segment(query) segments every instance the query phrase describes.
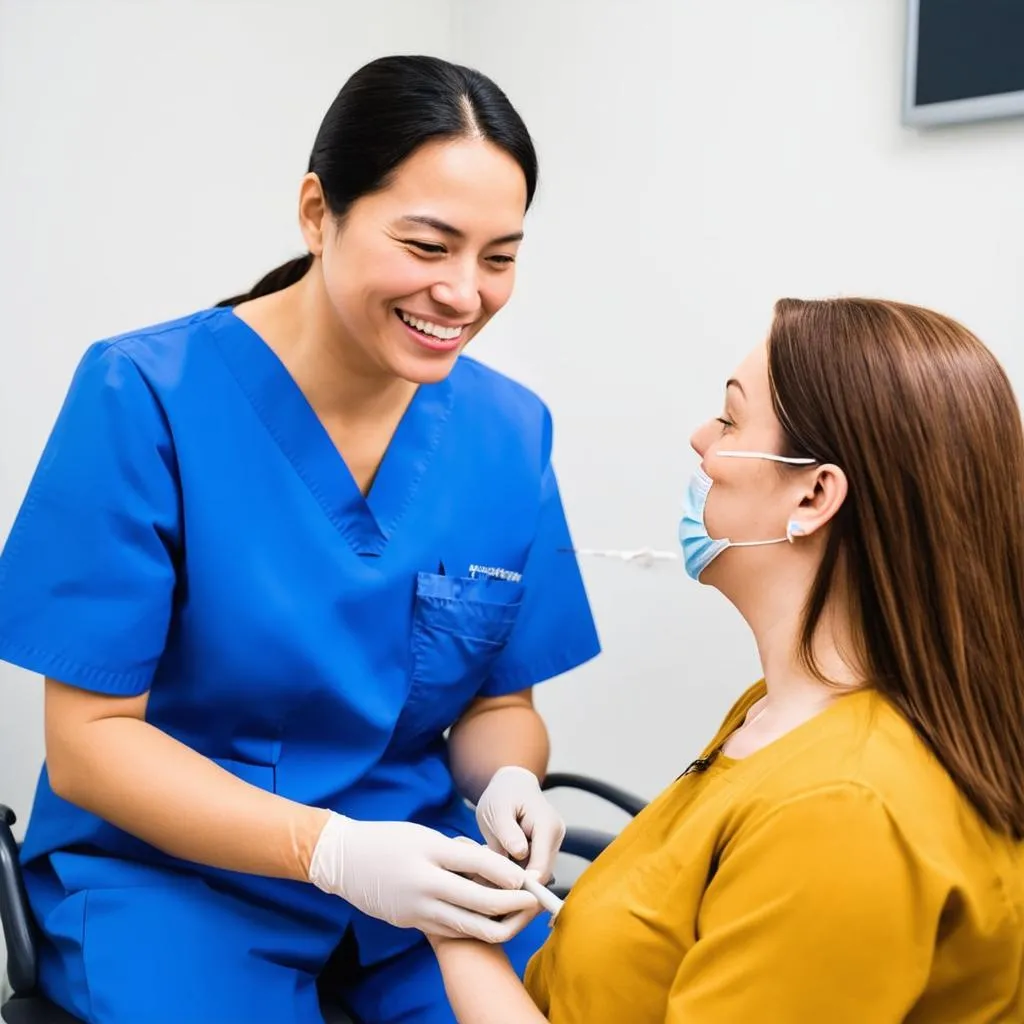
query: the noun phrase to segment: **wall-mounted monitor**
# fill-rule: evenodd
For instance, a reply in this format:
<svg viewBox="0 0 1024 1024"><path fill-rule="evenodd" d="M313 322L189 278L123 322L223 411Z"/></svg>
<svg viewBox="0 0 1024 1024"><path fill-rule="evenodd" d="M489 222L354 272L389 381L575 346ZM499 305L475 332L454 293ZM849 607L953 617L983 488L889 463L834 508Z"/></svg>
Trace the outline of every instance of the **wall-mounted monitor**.
<svg viewBox="0 0 1024 1024"><path fill-rule="evenodd" d="M908 125L927 126L1024 115L1024 0L908 0L903 120Z"/></svg>

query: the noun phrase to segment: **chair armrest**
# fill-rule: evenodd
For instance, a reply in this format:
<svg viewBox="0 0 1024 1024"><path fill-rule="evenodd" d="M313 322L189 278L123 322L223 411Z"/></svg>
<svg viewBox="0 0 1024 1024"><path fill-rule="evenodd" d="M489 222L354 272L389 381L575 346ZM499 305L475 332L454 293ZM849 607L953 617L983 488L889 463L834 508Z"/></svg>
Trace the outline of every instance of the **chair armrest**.
<svg viewBox="0 0 1024 1024"><path fill-rule="evenodd" d="M18 848L11 827L17 821L14 812L5 805L0 805L0 922L7 949L7 974L14 995L30 995L35 991L37 980L37 958L34 926L22 877Z"/></svg>
<svg viewBox="0 0 1024 1024"><path fill-rule="evenodd" d="M582 775L567 773L551 773L543 780L542 789L570 788L589 793L605 800L634 817L646 806L648 802L637 796L605 782Z"/></svg>
<svg viewBox="0 0 1024 1024"><path fill-rule="evenodd" d="M606 849L615 838L613 834L593 829L572 827L567 829L559 852L579 857L592 862Z"/></svg>

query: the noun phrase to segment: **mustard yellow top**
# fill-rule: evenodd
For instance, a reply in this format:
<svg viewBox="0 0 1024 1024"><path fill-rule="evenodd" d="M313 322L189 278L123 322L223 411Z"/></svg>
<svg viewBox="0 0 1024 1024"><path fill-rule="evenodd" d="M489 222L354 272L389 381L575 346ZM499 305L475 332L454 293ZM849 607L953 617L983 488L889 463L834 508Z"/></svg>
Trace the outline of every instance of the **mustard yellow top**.
<svg viewBox="0 0 1024 1024"><path fill-rule="evenodd" d="M877 693L862 691L842 698L816 717L746 758L735 760L719 754L706 771L682 776L636 818L574 886L547 942L528 965L525 984L541 1011L555 1024L889 1024L987 1024L1024 1021L1024 846L987 828L904 718ZM758 683L735 705L704 756L716 750L766 690Z"/></svg>

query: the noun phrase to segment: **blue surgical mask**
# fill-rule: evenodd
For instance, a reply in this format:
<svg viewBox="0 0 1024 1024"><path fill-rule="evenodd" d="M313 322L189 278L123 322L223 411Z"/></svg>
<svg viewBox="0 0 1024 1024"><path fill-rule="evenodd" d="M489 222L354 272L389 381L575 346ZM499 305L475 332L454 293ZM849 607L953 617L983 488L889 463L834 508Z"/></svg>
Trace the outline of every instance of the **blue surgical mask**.
<svg viewBox="0 0 1024 1024"><path fill-rule="evenodd" d="M691 479L684 498L683 512L679 525L679 540L682 548L684 565L688 575L696 581L711 562L728 547L749 547L769 545L793 540L793 536L800 532L799 525L793 521L788 522L786 536L767 540L735 542L725 538L715 539L711 538L705 525L705 507L714 480L699 465ZM794 458L767 453L740 451L717 452L715 457L750 458L764 459L792 465L812 465L816 460L808 458Z"/></svg>

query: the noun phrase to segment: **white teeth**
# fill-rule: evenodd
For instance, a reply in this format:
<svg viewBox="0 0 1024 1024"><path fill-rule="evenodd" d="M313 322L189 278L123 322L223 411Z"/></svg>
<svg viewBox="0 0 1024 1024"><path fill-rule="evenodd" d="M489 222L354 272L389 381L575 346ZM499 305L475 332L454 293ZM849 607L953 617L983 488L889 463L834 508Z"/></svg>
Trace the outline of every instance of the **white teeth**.
<svg viewBox="0 0 1024 1024"><path fill-rule="evenodd" d="M423 333L436 337L441 340L453 340L459 337L463 331L463 326L451 327L441 326L425 320L414 318L400 310L400 315L404 322L414 327Z"/></svg>

